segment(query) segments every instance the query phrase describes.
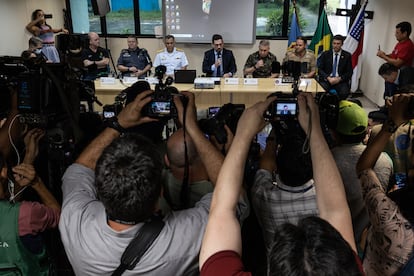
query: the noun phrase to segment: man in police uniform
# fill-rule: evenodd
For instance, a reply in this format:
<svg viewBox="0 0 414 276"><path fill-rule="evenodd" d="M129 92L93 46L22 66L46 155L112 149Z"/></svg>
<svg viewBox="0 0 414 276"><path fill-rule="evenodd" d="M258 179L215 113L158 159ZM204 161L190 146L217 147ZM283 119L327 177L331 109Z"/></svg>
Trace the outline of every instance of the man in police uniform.
<svg viewBox="0 0 414 276"><path fill-rule="evenodd" d="M307 46L307 39L301 36L296 38L296 44L294 48L287 51L284 58L283 63L290 61L295 61L301 63L301 76L305 78L314 78L316 71L316 58L313 51L306 48Z"/></svg>
<svg viewBox="0 0 414 276"><path fill-rule="evenodd" d="M127 37L128 49L123 49L118 60L117 67L121 71L123 78L124 76L137 77L143 79L148 75L150 70L152 66L152 62L150 57L146 49L138 47L138 41L136 36L131 35Z"/></svg>
<svg viewBox="0 0 414 276"><path fill-rule="evenodd" d="M186 70L188 65L188 61L186 56L183 50L175 47L175 39L173 35L167 35L164 40L165 48L158 51L154 61L154 67L161 65L165 65L167 69L166 74L170 76L174 76L174 70L179 69Z"/></svg>
<svg viewBox="0 0 414 276"><path fill-rule="evenodd" d="M259 50L249 56L245 64L244 69L244 75L251 75L255 78L259 78L278 77L279 72L272 72L272 66L274 62L278 62L276 56L270 52L270 44L268 40L261 40L259 44Z"/></svg>

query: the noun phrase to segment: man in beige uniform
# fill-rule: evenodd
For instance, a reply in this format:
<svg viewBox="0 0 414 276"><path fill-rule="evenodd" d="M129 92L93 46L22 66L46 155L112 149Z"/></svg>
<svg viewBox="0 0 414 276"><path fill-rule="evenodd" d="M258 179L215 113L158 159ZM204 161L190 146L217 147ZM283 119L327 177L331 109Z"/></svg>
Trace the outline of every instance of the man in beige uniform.
<svg viewBox="0 0 414 276"><path fill-rule="evenodd" d="M307 39L299 35L296 40L296 44L294 48L287 51L284 58L283 63L290 61L296 61L301 63L301 77L308 78L313 78L316 72L316 58L313 51L306 48L307 46Z"/></svg>

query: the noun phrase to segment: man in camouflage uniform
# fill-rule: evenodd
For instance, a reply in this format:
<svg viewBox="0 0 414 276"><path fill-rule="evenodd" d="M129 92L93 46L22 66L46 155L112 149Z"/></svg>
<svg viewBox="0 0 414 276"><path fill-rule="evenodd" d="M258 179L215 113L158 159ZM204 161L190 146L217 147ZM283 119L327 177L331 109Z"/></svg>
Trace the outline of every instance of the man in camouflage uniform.
<svg viewBox="0 0 414 276"><path fill-rule="evenodd" d="M131 35L127 37L128 49L123 49L118 60L117 67L121 72L123 77L128 76L133 77L137 77L143 79L148 75L150 70L152 66L152 62L150 57L146 49L138 47L138 41L136 36Z"/></svg>
<svg viewBox="0 0 414 276"><path fill-rule="evenodd" d="M255 78L265 78L272 77L274 78L279 76L279 72L272 72L272 66L274 62L278 62L276 56L270 52L270 45L268 40L261 40L259 44L259 50L249 56L245 64L244 69L244 75L251 75Z"/></svg>
<svg viewBox="0 0 414 276"><path fill-rule="evenodd" d="M173 35L167 35L164 40L165 48L158 51L154 61L154 67L161 65L165 65L167 68L166 75L173 76L176 69L186 70L188 65L188 61L186 56L183 50L175 47L175 39Z"/></svg>
<svg viewBox="0 0 414 276"><path fill-rule="evenodd" d="M308 78L314 78L316 71L316 59L313 51L306 48L307 46L307 39L301 36L296 38L296 44L294 48L287 51L284 58L283 63L290 61L295 61L301 63L301 77Z"/></svg>

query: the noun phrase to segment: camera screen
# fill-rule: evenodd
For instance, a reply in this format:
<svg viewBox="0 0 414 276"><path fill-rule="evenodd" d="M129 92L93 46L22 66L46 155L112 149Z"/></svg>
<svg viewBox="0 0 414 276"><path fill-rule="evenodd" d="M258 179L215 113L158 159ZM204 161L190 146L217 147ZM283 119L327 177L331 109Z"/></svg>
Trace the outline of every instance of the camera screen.
<svg viewBox="0 0 414 276"><path fill-rule="evenodd" d="M208 110L208 117L210 118L214 116L220 109L220 107L209 107Z"/></svg>
<svg viewBox="0 0 414 276"><path fill-rule="evenodd" d="M277 102L276 107L276 114L279 115L296 115L297 105L297 103L295 102Z"/></svg>
<svg viewBox="0 0 414 276"><path fill-rule="evenodd" d="M171 108L171 102L169 101L155 101L151 103L151 109L153 114L168 115L170 114Z"/></svg>
<svg viewBox="0 0 414 276"><path fill-rule="evenodd" d="M104 111L103 114L104 118L111 118L115 116L115 112L113 111Z"/></svg>

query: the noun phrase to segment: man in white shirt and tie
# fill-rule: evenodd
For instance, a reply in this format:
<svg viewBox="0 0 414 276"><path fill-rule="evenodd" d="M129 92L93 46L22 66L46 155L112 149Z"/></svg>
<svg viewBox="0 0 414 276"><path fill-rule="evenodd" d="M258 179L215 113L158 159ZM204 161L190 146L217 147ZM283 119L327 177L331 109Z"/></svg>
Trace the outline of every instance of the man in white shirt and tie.
<svg viewBox="0 0 414 276"><path fill-rule="evenodd" d="M334 35L332 43L332 49L327 51L323 52L318 60L318 74L319 82L324 89L332 93L336 93L341 100L345 99L349 96L350 90L350 82L352 75L353 71L352 66L352 57L350 53L342 49L344 37L340 35Z"/></svg>

